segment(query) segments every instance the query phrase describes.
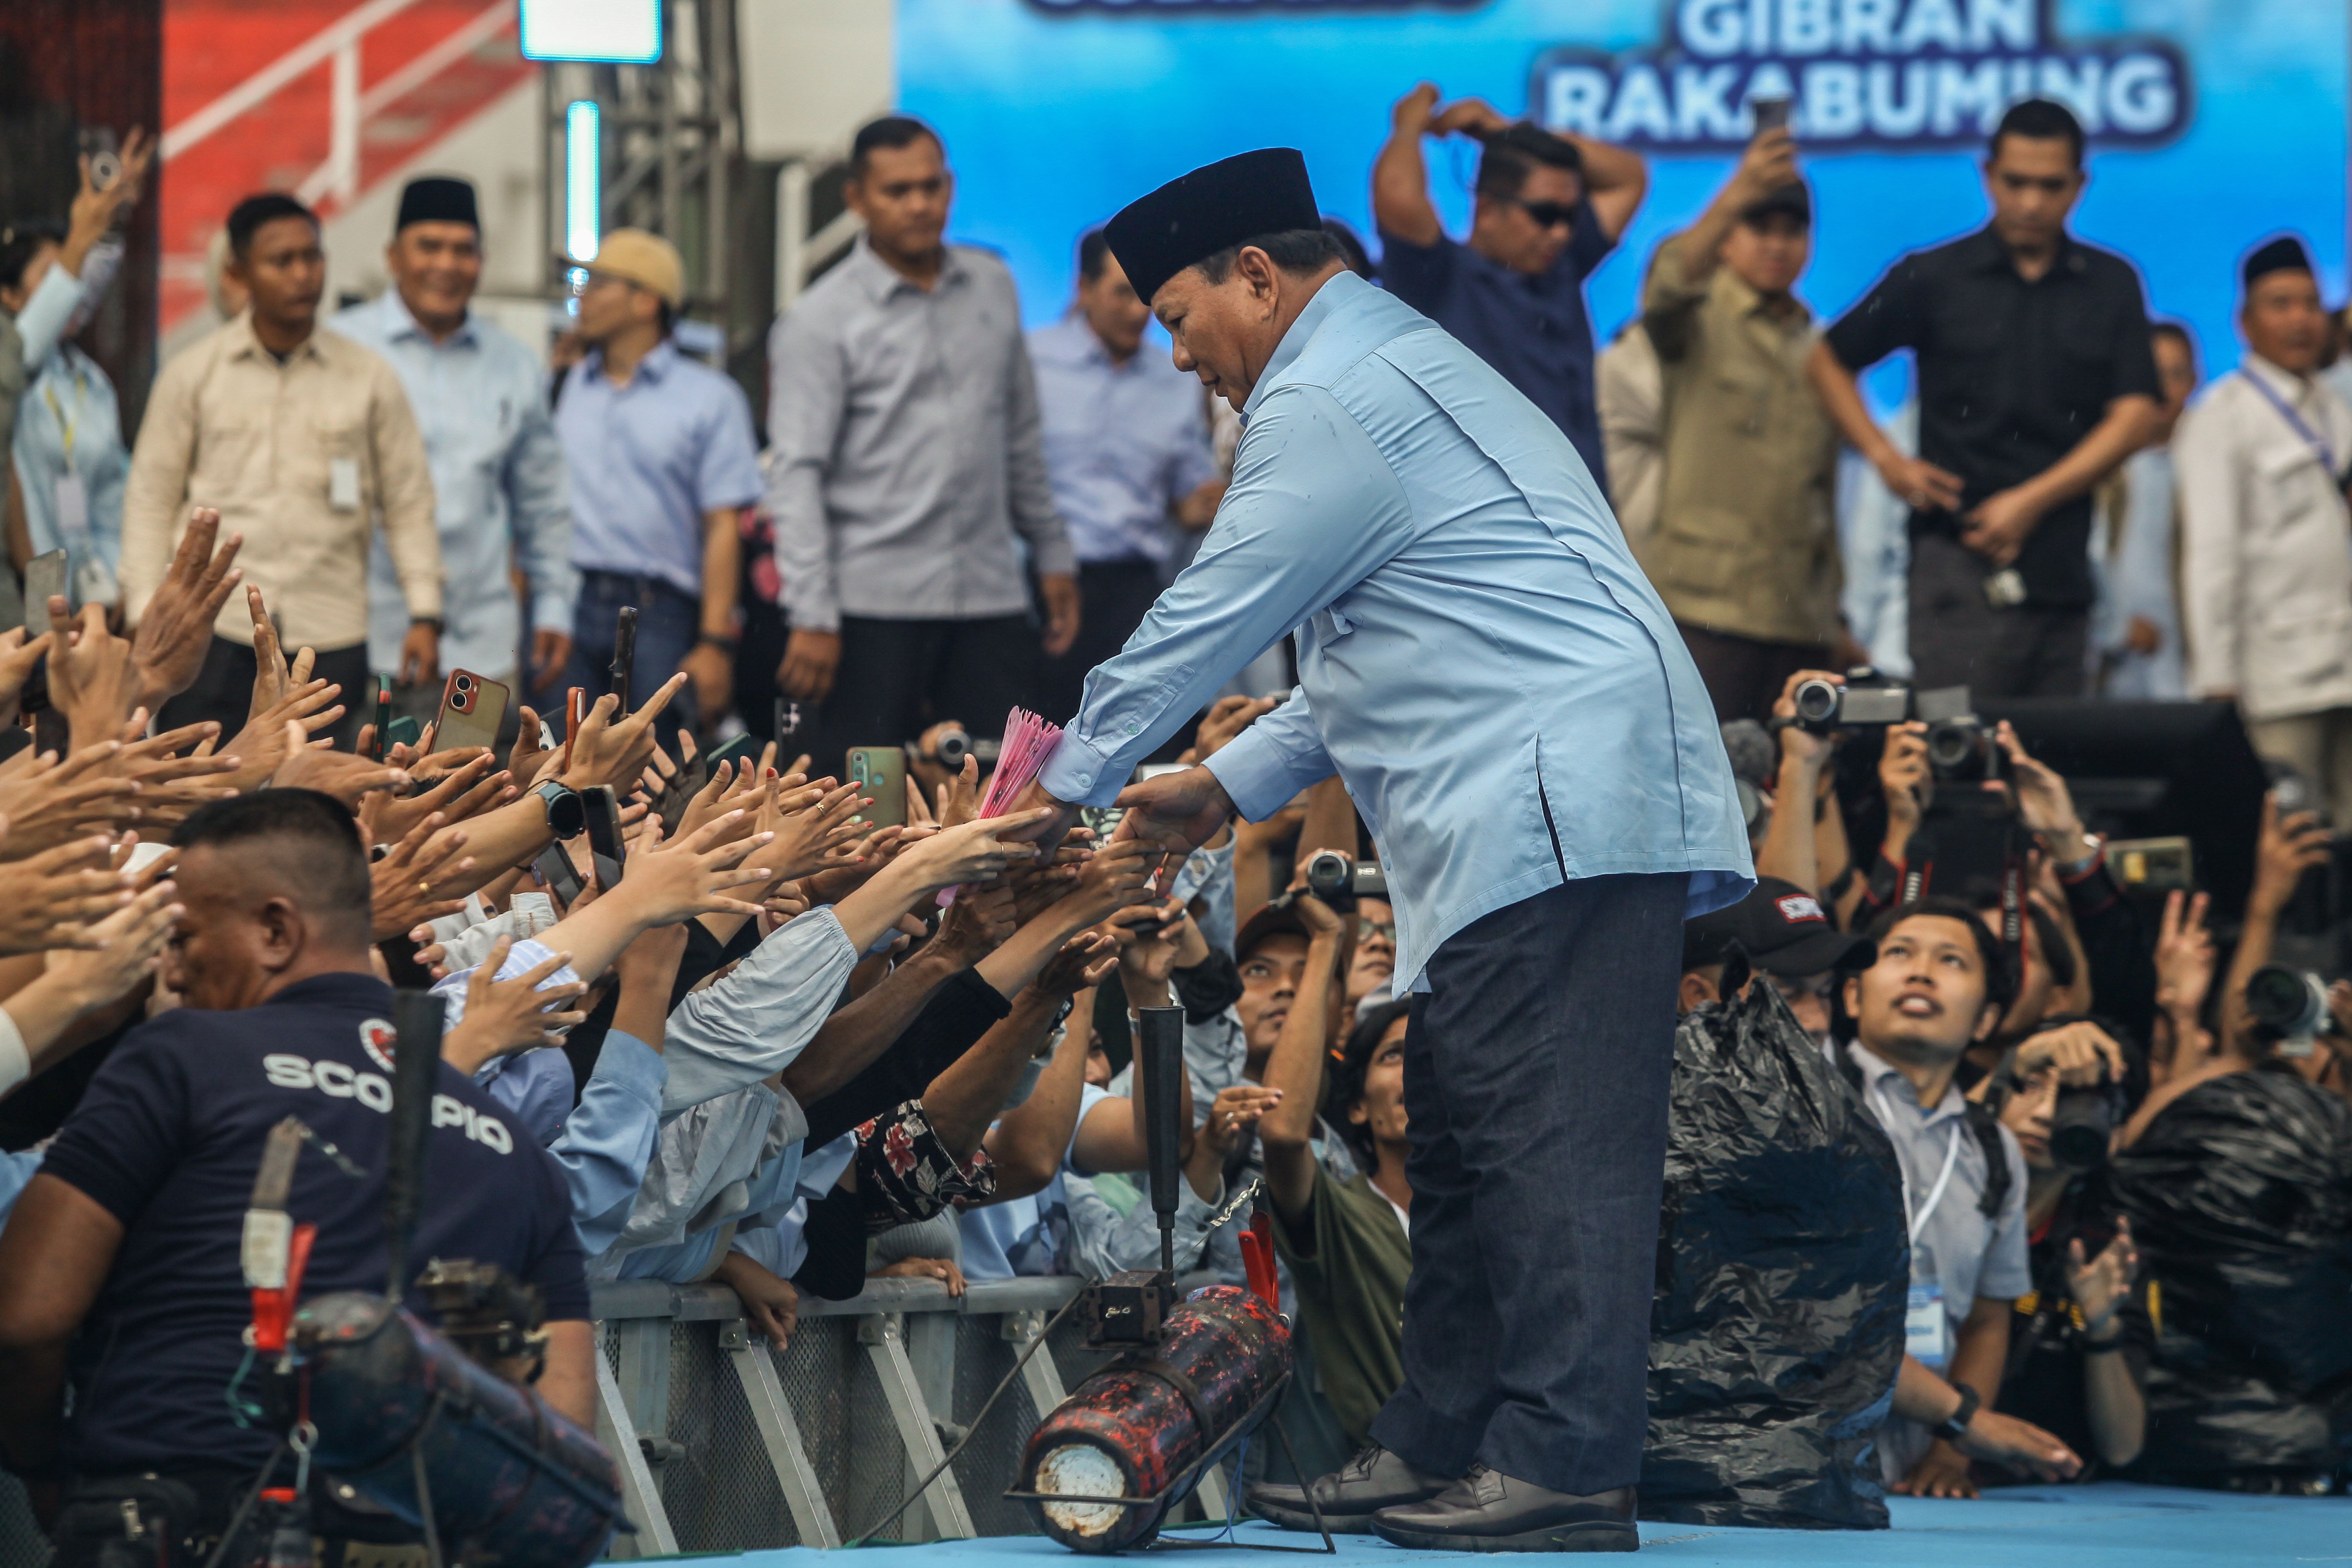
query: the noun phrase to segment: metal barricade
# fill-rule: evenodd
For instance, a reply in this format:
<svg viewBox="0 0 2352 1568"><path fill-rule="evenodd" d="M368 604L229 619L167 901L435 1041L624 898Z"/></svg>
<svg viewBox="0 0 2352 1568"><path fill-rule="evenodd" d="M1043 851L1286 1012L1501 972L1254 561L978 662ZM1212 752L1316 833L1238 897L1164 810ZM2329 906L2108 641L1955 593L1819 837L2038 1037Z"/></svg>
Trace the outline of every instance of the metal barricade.
<svg viewBox="0 0 2352 1568"><path fill-rule="evenodd" d="M593 1301L604 1353L599 1371L599 1433L623 1466L626 1510L640 1529L615 1541L614 1556L730 1552L804 1544L835 1546L874 1526L970 1429L988 1395L1081 1283L1069 1278L1043 1278L972 1284L960 1300L931 1280L875 1279L859 1297L835 1303L803 1296L789 1349L780 1353L745 1321L739 1300L727 1287L631 1280L595 1288ZM1029 1362L961 1455L885 1533L902 1541L1026 1533L1032 1527L1024 1509L1003 1499L1035 1421L1099 1363L1072 1315ZM1224 1511L1221 1479L1212 1474L1199 1499L1213 1515ZM1181 1282L1186 1290L1214 1280L1204 1274Z"/></svg>

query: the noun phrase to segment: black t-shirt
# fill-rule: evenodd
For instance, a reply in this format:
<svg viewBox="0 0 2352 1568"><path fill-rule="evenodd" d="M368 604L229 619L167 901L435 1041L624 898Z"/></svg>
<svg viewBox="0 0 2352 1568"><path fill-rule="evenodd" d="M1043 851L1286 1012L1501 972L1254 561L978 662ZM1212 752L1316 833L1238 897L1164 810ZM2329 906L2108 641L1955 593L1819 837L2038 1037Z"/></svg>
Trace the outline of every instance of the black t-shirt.
<svg viewBox="0 0 2352 1568"><path fill-rule="evenodd" d="M239 1258L242 1226L268 1130L291 1113L367 1173L355 1180L306 1142L289 1200L293 1219L320 1226L300 1294L383 1289L387 1266L383 1226L394 992L370 974L335 973L297 982L257 1008L226 1013L176 1009L133 1031L110 1058L50 1150L42 1171L78 1188L121 1221L126 1234L73 1351L69 1458L76 1474L96 1476L192 1460L259 1468L278 1435L235 1425L227 1398L252 1309ZM444 1063L436 1098L413 1261L460 1257L497 1264L541 1290L549 1320L585 1320L589 1299L565 1185L553 1158L514 1126L482 1090Z"/></svg>
<svg viewBox="0 0 2352 1568"><path fill-rule="evenodd" d="M1989 227L1958 240L1905 257L1826 335L1832 352L1848 369L1859 370L1903 348L1916 352L1921 456L1963 479L1962 511L2047 469L2071 451L2104 418L2108 404L2126 395L2160 396L2142 289L2136 270L2121 258L2066 237L2047 273L2031 283L2019 274L2006 245ZM2092 502L2086 494L2050 510L2028 536L2016 563L2032 602L2053 607L2086 607L2095 597L2086 554ZM1958 533L1953 513L1913 511L1911 532Z"/></svg>

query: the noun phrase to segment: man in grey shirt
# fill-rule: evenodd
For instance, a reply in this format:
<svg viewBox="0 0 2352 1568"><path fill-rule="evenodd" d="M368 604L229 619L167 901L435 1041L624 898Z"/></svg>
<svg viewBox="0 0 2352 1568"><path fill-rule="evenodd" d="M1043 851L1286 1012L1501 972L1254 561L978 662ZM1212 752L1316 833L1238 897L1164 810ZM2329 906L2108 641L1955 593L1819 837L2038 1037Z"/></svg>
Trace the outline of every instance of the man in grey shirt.
<svg viewBox="0 0 2352 1568"><path fill-rule="evenodd" d="M2050 1433L1991 1410L2007 1359L2011 1301L2031 1290L2022 1158L2013 1135L1962 1095L1953 1079L1967 1047L1996 1027L2014 990L2006 955L1968 905L1930 898L1892 910L1873 926L1876 961L1843 983L1856 1037L1839 1063L1888 1134L1900 1163L1912 1247L1905 1352L1889 1418L1877 1430L1881 1468L1891 1489L1918 1496L1974 1497L1969 1459L1987 1458L2052 1479L2074 1474L2081 1461Z"/></svg>
<svg viewBox="0 0 2352 1568"><path fill-rule="evenodd" d="M1010 707L1033 700L1040 645L1015 533L1024 542L1045 606L1044 652L1056 656L1069 647L1079 625L1075 557L1052 500L1041 444L1039 407L1012 277L992 255L942 241L953 189L940 142L919 121L893 115L867 124L855 138L845 197L867 226L851 254L804 294L770 333L770 505L791 640L776 680L789 696L820 706L805 743L821 773L840 768L845 747L899 744L939 720L959 719L976 734L999 734Z"/></svg>

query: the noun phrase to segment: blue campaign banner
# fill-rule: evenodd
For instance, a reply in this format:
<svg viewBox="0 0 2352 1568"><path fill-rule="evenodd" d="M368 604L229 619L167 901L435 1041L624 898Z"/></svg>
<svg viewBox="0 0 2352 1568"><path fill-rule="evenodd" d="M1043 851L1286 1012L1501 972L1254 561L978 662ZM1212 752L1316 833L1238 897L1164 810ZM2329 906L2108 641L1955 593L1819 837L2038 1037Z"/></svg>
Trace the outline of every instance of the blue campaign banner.
<svg viewBox="0 0 2352 1568"><path fill-rule="evenodd" d="M1852 304L1896 255L1979 227L1988 213L1979 170L1984 134L2008 102L2035 93L2067 101L2092 132L2091 184L2074 220L2078 235L2132 258L2147 279L2152 310L2192 326L2210 375L2237 359L2235 260L2257 239L2290 228L2310 240L2330 300L2344 297L2351 7L2310 0L897 0L901 102L942 132L959 183L952 236L1004 252L1034 323L1057 315L1070 296L1077 236L1134 196L1190 167L1251 147L1282 143L1304 150L1323 206L1370 235L1369 179L1394 101L1421 79L1543 122L1637 146L1652 162L1652 190L1636 221L1590 285L1595 327L1604 338L1632 313L1645 258L1703 208L1747 137L1753 97L1788 97L1817 201L1817 251L1800 292L1824 315ZM1433 193L1452 233L1465 233L1475 147L1429 144Z"/></svg>

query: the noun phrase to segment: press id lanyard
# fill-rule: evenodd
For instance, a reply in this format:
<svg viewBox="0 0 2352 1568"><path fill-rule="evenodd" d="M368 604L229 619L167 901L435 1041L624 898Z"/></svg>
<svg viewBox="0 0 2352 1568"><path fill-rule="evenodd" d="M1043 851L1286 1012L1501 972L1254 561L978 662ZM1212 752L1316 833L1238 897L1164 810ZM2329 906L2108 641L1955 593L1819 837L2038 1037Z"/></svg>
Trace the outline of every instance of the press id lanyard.
<svg viewBox="0 0 2352 1568"><path fill-rule="evenodd" d="M1945 1161L1924 1205L1912 1212L1907 1172L1903 1180L1908 1237L1914 1250L1915 1267L1906 1301L1906 1352L1932 1370L1940 1370L1949 1360L1949 1324L1939 1279L1916 1268L1918 1237L1945 1194L1956 1169L1964 1118L1956 1118L1950 1124ZM1893 1127L1892 1112L1882 1093L1873 1090L1884 1125Z"/></svg>
<svg viewBox="0 0 2352 1568"><path fill-rule="evenodd" d="M2340 481L2342 473L2331 447L2301 416L2296 410L2260 376L2242 369L2238 374L2277 412L2284 420L2320 459L2332 483Z"/></svg>

